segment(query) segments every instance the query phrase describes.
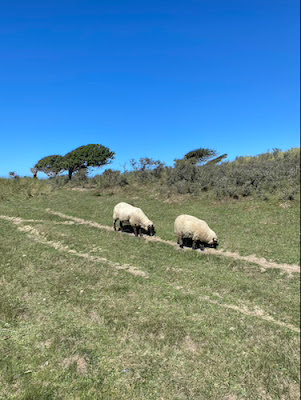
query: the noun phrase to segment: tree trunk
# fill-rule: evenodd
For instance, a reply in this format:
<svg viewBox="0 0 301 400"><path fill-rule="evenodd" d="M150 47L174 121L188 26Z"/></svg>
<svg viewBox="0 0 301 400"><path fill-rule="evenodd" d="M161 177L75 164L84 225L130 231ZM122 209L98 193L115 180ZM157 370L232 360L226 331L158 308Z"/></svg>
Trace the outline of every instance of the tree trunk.
<svg viewBox="0 0 301 400"><path fill-rule="evenodd" d="M73 169L69 169L69 180L71 180L73 171Z"/></svg>

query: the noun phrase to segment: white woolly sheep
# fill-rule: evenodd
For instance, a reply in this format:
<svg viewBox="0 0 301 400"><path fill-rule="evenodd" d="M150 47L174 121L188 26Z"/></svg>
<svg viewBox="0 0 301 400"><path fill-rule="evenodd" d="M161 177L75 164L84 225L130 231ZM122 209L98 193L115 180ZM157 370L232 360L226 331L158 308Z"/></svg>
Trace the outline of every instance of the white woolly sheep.
<svg viewBox="0 0 301 400"><path fill-rule="evenodd" d="M201 250L205 249L204 248L204 243L212 247L216 248L218 244L218 240L217 236L213 230L211 230L206 222L195 217L188 215L181 215L176 218L174 225L174 230L178 237L178 243L181 248L183 248L183 239L187 238L192 239L192 248L196 249L199 242Z"/></svg>
<svg viewBox="0 0 301 400"><path fill-rule="evenodd" d="M142 236L142 232L153 236L155 233L153 222L147 218L143 211L139 208L133 206L124 202L122 202L117 204L114 208L113 215L113 224L115 232L116 230L116 223L119 219L120 223L120 227L119 230L123 231L123 223L131 225L134 231L135 236Z"/></svg>

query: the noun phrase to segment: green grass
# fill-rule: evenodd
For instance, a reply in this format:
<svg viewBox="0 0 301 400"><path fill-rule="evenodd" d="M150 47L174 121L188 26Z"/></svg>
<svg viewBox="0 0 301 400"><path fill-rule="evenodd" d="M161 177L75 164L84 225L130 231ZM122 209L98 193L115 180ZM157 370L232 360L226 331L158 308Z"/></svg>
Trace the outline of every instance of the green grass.
<svg viewBox="0 0 301 400"><path fill-rule="evenodd" d="M39 220L18 225L0 218L0 356L0 398L11 399L258 399L299 399L299 334L289 327L299 327L299 274L288 274L280 269L263 270L259 265L191 251L178 251L168 244L148 241L128 235L80 224L62 225L63 219L45 212L47 208L112 227L112 209L121 200L140 206L155 223L157 235L164 239L176 240L173 231L173 220L179 213L188 213L205 219L219 235L222 248L244 254L255 254L278 262L297 263L299 248L299 205L292 201L289 208L283 208L282 202L261 202L256 200L216 202L184 196L166 200L159 193L128 190L104 191L101 196L94 196L92 191L82 192L60 189L47 195L0 203L0 215ZM147 274L147 278L116 269L112 263L131 265ZM18 228L35 227L36 235ZM222 305L238 306L240 310L228 309ZM246 310L258 312L256 316L247 315ZM94 257L100 257L109 261L95 261ZM52 243L59 243L61 247L56 249ZM273 317L272 321L265 320L264 316ZM278 320L288 326L277 325Z"/></svg>

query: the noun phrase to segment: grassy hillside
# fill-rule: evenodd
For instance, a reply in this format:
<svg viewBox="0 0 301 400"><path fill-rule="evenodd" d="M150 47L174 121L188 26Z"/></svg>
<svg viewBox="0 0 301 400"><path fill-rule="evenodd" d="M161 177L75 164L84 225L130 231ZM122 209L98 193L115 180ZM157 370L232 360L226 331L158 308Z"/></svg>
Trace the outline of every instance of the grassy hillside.
<svg viewBox="0 0 301 400"><path fill-rule="evenodd" d="M0 229L2 239L0 243L0 398L15 399L249 399L299 399L299 272L289 272L284 265L299 263L299 203L295 200L284 200L276 197L268 201L248 197L239 200L227 199L218 200L211 196L198 197L182 194L167 194L158 187L131 185L98 190L53 189L49 182L30 181L30 192L21 184L22 190L3 189L0 204ZM174 246L173 221L179 213L187 213L204 218L219 235L221 248L235 255L227 258L221 252L179 251ZM155 223L158 241L112 231L112 209L118 201L126 201L142 208ZM255 263L236 259L235 254L248 256L255 253ZM259 257L274 261L275 268L265 268ZM18 185L13 180L4 185Z"/></svg>

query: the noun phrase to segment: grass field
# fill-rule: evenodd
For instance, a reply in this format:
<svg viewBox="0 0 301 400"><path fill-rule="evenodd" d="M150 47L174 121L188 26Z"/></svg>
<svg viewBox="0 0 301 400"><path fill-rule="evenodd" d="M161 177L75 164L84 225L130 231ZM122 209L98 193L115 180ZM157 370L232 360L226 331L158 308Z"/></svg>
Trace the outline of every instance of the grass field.
<svg viewBox="0 0 301 400"><path fill-rule="evenodd" d="M299 399L299 343L300 339L299 280L299 202L266 201L250 199L219 201L188 196L163 197L157 190L124 188L104 191L96 196L94 191L64 190L44 191L44 195L29 198L13 197L0 202L0 294L0 399L237 399ZM177 250L173 226L174 218L181 213L191 214L206 220L219 236L221 252ZM142 208L155 223L157 241L112 231L112 209L121 200Z"/></svg>

